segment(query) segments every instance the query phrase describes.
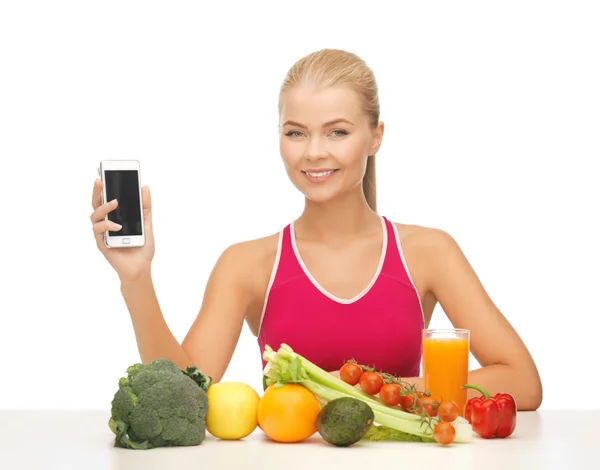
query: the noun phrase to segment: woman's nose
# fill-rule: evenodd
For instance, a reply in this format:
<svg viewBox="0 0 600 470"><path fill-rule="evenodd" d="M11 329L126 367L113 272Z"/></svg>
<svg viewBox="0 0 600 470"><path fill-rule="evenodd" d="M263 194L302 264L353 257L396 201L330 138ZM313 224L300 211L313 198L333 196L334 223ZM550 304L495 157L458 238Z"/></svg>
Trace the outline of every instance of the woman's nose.
<svg viewBox="0 0 600 470"><path fill-rule="evenodd" d="M305 154L305 158L311 161L322 159L327 157L327 151L324 143L321 139L317 138L311 138L308 142Z"/></svg>

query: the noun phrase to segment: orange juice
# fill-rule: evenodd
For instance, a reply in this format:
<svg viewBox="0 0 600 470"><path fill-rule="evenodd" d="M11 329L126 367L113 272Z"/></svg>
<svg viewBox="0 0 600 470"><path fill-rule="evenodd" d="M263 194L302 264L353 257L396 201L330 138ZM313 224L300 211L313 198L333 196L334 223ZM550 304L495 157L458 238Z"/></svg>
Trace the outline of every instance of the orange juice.
<svg viewBox="0 0 600 470"><path fill-rule="evenodd" d="M423 352L422 361L424 385L424 389L430 391L432 397L439 401L448 400L455 401L459 408L459 414L463 417L467 394L466 390L461 387L468 382L469 330L439 330L431 329L423 331Z"/></svg>

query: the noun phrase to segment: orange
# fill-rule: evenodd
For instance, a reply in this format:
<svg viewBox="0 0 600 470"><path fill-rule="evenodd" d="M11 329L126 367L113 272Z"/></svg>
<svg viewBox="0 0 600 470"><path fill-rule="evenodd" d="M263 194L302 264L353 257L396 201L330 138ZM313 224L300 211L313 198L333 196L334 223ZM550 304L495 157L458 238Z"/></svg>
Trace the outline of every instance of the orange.
<svg viewBox="0 0 600 470"><path fill-rule="evenodd" d="M272 385L267 388L259 401L257 413L259 426L268 437L275 441L289 443L302 441L312 436L317 430L317 417L321 408L315 395L303 386L296 384L287 384L282 387L276 388Z"/></svg>

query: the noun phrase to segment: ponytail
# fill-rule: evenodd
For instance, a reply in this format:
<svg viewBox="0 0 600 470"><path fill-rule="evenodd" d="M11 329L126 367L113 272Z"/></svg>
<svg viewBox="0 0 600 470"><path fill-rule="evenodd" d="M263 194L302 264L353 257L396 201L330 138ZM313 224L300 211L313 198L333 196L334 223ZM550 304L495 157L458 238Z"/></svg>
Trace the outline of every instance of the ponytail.
<svg viewBox="0 0 600 470"><path fill-rule="evenodd" d="M376 184L375 156L368 156L366 171L362 181L363 191L367 202L370 208L375 212L377 212Z"/></svg>

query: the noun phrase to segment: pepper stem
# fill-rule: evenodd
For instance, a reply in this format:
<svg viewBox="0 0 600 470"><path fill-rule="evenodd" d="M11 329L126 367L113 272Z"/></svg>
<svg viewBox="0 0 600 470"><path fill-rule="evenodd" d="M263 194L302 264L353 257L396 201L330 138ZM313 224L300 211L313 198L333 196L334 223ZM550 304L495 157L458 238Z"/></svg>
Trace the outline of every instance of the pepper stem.
<svg viewBox="0 0 600 470"><path fill-rule="evenodd" d="M461 388L470 389L474 389L480 392L483 396L486 399L490 398L490 395L485 389L478 385L474 384L466 384Z"/></svg>

